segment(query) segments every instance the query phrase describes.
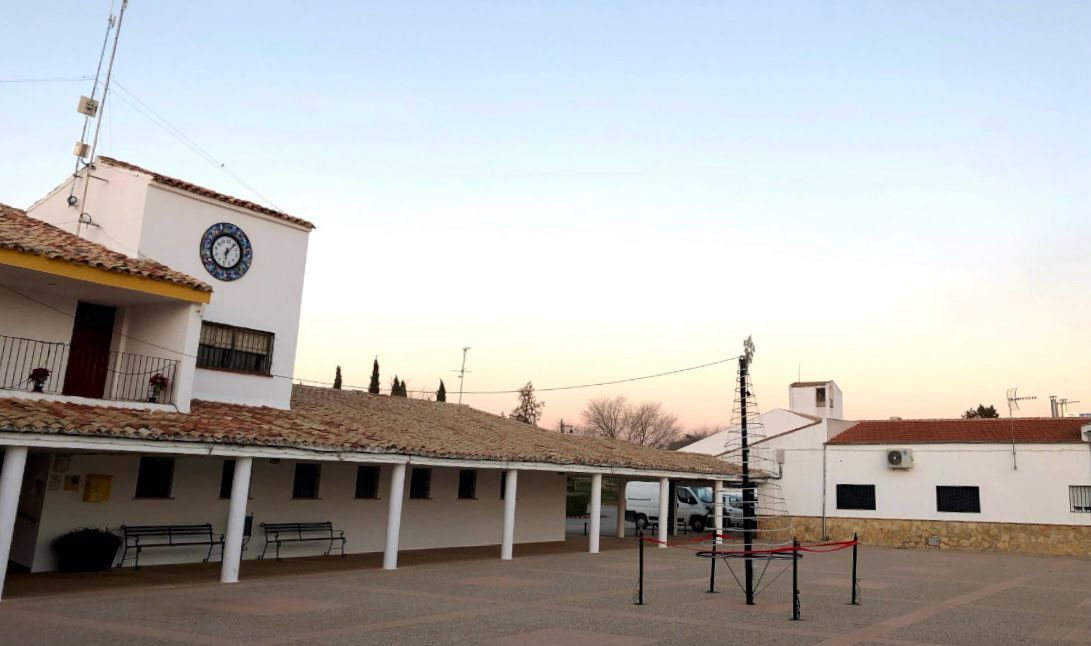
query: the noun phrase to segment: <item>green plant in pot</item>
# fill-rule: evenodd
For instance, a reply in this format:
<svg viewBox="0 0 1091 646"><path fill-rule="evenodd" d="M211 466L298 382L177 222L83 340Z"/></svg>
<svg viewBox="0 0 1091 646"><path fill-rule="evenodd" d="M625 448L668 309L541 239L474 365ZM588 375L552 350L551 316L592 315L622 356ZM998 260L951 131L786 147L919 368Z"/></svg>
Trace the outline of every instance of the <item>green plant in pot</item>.
<svg viewBox="0 0 1091 646"><path fill-rule="evenodd" d="M57 558L58 570L64 572L83 572L109 570L112 565L121 541L120 537L106 529L92 528L81 528L69 532L55 539L51 546Z"/></svg>

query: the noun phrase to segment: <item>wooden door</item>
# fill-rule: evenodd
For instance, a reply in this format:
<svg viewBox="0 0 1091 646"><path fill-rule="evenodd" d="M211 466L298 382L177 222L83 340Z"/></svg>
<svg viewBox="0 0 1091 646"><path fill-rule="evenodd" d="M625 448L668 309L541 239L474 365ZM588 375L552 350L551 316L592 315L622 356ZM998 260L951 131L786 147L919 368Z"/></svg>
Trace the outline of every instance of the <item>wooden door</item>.
<svg viewBox="0 0 1091 646"><path fill-rule="evenodd" d="M77 306L68 359L63 390L63 394L93 398L103 398L108 371L110 348L115 318L116 308L79 302Z"/></svg>

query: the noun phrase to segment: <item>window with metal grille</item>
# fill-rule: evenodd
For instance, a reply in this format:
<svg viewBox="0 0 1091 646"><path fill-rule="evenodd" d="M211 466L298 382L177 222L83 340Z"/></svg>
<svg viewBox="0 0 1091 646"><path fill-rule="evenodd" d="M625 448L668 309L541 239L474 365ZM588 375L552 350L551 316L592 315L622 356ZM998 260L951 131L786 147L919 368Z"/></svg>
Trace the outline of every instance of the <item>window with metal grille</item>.
<svg viewBox="0 0 1091 646"><path fill-rule="evenodd" d="M142 457L140 460L135 494L135 498L171 498L174 465L174 458L154 457Z"/></svg>
<svg viewBox="0 0 1091 646"><path fill-rule="evenodd" d="M230 498L233 485L233 481L235 466L235 460L231 459L223 460L221 477L219 498L226 499Z"/></svg>
<svg viewBox="0 0 1091 646"><path fill-rule="evenodd" d="M271 361L274 343L273 333L215 323L203 322L202 326L196 364L200 368L209 368L251 373L268 374L271 369Z"/></svg>
<svg viewBox="0 0 1091 646"><path fill-rule="evenodd" d="M410 499L430 499L431 468L413 468L411 473L410 488Z"/></svg>
<svg viewBox="0 0 1091 646"><path fill-rule="evenodd" d="M979 488L975 486L936 486L937 512L969 513L981 513L980 505Z"/></svg>
<svg viewBox="0 0 1091 646"><path fill-rule="evenodd" d="M458 499L476 499L477 470L459 470Z"/></svg>
<svg viewBox="0 0 1091 646"><path fill-rule="evenodd" d="M816 407L826 407L826 387L820 387L816 389Z"/></svg>
<svg viewBox="0 0 1091 646"><path fill-rule="evenodd" d="M842 484L838 484L836 489L837 509L856 510L876 510L875 485Z"/></svg>
<svg viewBox="0 0 1091 646"><path fill-rule="evenodd" d="M1074 485L1069 487L1070 499L1070 508L1072 512L1083 513L1091 513L1091 486L1085 485Z"/></svg>
<svg viewBox="0 0 1091 646"><path fill-rule="evenodd" d="M317 499L319 496L319 487L320 481L321 465L312 463L297 463L295 469L292 498L297 499Z"/></svg>
<svg viewBox="0 0 1091 646"><path fill-rule="evenodd" d="M360 499L378 499L380 468L376 466L370 466L360 465L357 470L355 490L355 498Z"/></svg>

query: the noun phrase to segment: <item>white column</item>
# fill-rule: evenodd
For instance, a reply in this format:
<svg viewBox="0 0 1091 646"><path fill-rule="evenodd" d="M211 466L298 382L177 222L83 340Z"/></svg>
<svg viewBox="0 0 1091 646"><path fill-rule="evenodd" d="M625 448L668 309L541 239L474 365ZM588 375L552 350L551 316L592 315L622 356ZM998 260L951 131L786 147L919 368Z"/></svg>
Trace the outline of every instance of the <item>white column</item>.
<svg viewBox="0 0 1091 646"><path fill-rule="evenodd" d="M9 558L23 477L28 451L27 447L8 446L5 450L2 468L0 472L0 598L2 598L3 587Z"/></svg>
<svg viewBox="0 0 1091 646"><path fill-rule="evenodd" d="M517 490L518 470L510 469L504 473L505 480L503 529L501 547L501 560L512 560L513 551Z"/></svg>
<svg viewBox="0 0 1091 646"><path fill-rule="evenodd" d="M625 538L625 518L627 502L625 490L627 483L626 478L618 476L617 480L618 484L618 492L616 528L616 534L618 538Z"/></svg>
<svg viewBox="0 0 1091 646"><path fill-rule="evenodd" d="M723 480L714 480L713 485L714 523L714 529L717 534L721 533L723 529L723 517L724 511L722 491L723 492ZM722 542L718 537L716 542Z"/></svg>
<svg viewBox="0 0 1091 646"><path fill-rule="evenodd" d="M592 474L591 483L591 487L589 541L589 553L599 553L601 526L601 507L602 477L601 473Z"/></svg>
<svg viewBox="0 0 1091 646"><path fill-rule="evenodd" d="M667 548L666 543L668 539L668 527L669 523L668 516L669 494L669 478L660 478L659 484L658 537L660 548Z"/></svg>
<svg viewBox="0 0 1091 646"><path fill-rule="evenodd" d="M383 561L383 569L392 570L397 568L398 550L406 473L407 467L406 463L394 464L390 485L386 539Z"/></svg>
<svg viewBox="0 0 1091 646"><path fill-rule="evenodd" d="M220 583L234 583L238 581L239 575L246 510L249 493L253 458L248 457L235 459L227 527L222 548L221 571Z"/></svg>

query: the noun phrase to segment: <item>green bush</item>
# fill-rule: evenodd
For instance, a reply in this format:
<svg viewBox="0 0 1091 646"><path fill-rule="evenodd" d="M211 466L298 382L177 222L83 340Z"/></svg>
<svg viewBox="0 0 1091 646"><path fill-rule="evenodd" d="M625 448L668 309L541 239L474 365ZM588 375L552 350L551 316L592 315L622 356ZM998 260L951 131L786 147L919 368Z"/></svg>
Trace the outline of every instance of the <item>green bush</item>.
<svg viewBox="0 0 1091 646"><path fill-rule="evenodd" d="M583 492L569 492L566 499L566 517L581 517L587 514L588 507L590 500L590 494Z"/></svg>

